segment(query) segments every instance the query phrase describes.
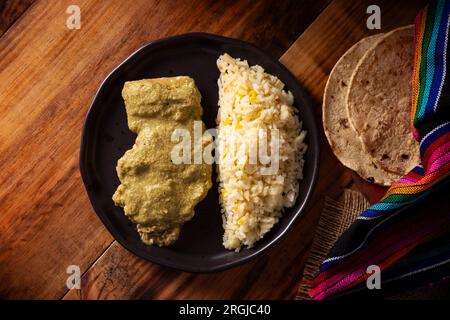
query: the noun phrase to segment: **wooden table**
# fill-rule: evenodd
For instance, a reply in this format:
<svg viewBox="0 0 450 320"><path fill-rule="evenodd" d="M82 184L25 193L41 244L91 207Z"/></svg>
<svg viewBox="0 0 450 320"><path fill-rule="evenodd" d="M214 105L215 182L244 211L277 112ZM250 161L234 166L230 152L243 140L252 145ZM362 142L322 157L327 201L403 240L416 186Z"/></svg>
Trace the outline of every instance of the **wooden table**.
<svg viewBox="0 0 450 320"><path fill-rule="evenodd" d="M201 275L175 271L139 259L120 246L106 230L92 209L82 183L78 167L80 136L84 117L95 92L106 75L134 50L155 39L191 31L204 31L247 40L267 50L289 68L308 90L315 105L318 123L321 117L321 99L328 74L339 57L353 44L364 36L378 32L366 29L367 5L375 3L381 7L382 31L410 23L423 3L411 1L306 0L302 1L223 1L205 0L201 1L49 0L7 0L0 3L0 186L0 298L89 299L185 299L292 299L295 295L325 196L338 197L346 187L355 187L351 173L336 160L321 132L322 153L319 179L310 208L297 225L282 242L265 255L245 265L220 273ZM67 7L75 3L81 8L81 30L70 30L66 27ZM70 265L79 265L82 273L81 290L68 290L66 268Z"/></svg>

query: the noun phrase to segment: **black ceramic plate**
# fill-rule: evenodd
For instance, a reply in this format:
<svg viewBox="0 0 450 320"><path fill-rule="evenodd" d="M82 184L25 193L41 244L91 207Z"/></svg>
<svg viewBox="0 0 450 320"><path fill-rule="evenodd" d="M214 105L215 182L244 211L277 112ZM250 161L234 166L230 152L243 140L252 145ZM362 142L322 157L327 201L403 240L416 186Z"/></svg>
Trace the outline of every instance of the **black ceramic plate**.
<svg viewBox="0 0 450 320"><path fill-rule="evenodd" d="M88 112L83 130L80 157L80 168L82 177L94 209L109 231L120 244L138 256L161 265L192 272L212 272L226 269L250 260L265 251L281 238L292 226L303 212L310 197L317 174L319 154L318 134L311 105L304 90L298 83L293 75L275 59L254 46L242 41L203 33L190 33L153 42L135 52L112 72L103 83L97 93ZM215 120L217 112L218 91L217 82L219 72L216 66L216 60L225 51L234 57L248 60L250 64L259 64L268 72L280 78L294 95L296 107L300 107L300 116L308 133L306 141L309 147L305 157L304 178L301 183L300 192L296 205L286 211L280 222L251 249L244 249L238 253L224 249L221 242L223 233L217 187L215 183L204 200L196 206L194 218L183 226L180 238L173 246L161 248L154 246L147 246L141 242L134 225L125 217L122 208L115 206L111 198L119 183L115 168L117 161L134 143L135 136L127 127L126 113L121 91L125 81L182 75L187 75L194 79L202 95L202 104L204 111L203 120L209 128L215 127ZM217 178L214 172L213 181Z"/></svg>

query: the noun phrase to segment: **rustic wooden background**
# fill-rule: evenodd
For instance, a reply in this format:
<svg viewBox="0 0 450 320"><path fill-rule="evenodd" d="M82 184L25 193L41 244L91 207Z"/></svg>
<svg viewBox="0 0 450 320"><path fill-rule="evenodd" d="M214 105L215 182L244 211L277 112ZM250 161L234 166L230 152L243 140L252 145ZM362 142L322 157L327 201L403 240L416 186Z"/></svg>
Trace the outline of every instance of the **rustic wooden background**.
<svg viewBox="0 0 450 320"><path fill-rule="evenodd" d="M310 209L284 240L267 254L245 265L220 273L201 275L175 271L146 262L134 256L119 245L105 229L91 207L82 183L78 167L80 136L84 117L92 98L101 82L112 69L137 48L153 40L190 31L203 31L243 39L267 50L289 68L308 90L315 104L318 123L321 117L320 105L327 76L338 58L353 44L364 36L374 33L366 28L366 9L369 4L378 4L382 10L382 33L400 25L410 24L424 1L373 1L343 0L263 1L201 0L197 1L53 0L0 0L0 13L0 191L0 298L91 299L141 298L146 299L186 298L195 299L292 299L295 295L325 196L338 197L346 187L362 189L374 200L384 191L369 189L337 162L321 133L322 153L320 175ZM73 264L80 265L82 272L82 290L68 290L66 286L66 267ZM81 30L66 29L66 9L72 3L81 7Z"/></svg>

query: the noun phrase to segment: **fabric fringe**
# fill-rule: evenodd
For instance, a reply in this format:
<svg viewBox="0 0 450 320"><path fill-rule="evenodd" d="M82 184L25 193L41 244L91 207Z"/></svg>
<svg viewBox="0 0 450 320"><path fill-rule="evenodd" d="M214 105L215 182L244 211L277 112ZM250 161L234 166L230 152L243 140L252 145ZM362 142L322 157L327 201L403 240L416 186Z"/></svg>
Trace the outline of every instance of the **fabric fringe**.
<svg viewBox="0 0 450 320"><path fill-rule="evenodd" d="M303 277L300 282L296 300L310 300L308 292L310 288L308 283L318 271L321 264L337 240L342 234L352 223L360 213L369 207L369 203L361 193L349 189L345 189L343 194L337 201L326 196L324 205L315 235L313 241L310 253L303 272Z"/></svg>

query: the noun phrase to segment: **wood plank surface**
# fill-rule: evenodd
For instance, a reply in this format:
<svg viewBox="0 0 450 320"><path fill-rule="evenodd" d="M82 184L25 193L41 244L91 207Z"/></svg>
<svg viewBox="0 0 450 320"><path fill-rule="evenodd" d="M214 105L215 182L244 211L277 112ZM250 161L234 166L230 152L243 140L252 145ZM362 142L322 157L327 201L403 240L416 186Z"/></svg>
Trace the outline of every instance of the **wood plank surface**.
<svg viewBox="0 0 450 320"><path fill-rule="evenodd" d="M279 57L309 25L327 4L328 0L302 1L173 1L79 0L75 3L81 7L81 30L69 30L66 26L66 7L74 2L67 0L48 1L37 0L26 12L0 39L0 102L2 113L0 120L0 266L0 298L61 298L66 292L66 267L73 264L80 266L82 272L91 270L83 276L83 291L78 295L86 298L169 297L266 297L271 285L278 285L288 275L289 279L300 278L297 261L304 259L309 237L299 245L296 238L289 239L273 253L285 255L278 258L286 262L283 269L279 269L277 260L266 257L237 269L210 276L199 276L175 272L141 261L116 244L94 213L87 198L78 170L78 154L82 124L88 107L100 83L111 70L133 51L150 41L167 36L192 31L204 31L243 39L251 42ZM272 297L292 297L292 282L273 292ZM232 285L231 290L215 290L202 279L218 279L224 287ZM256 280L265 286L259 293L254 291ZM303 225L313 225L308 219L317 215L318 207L315 214L304 218Z"/></svg>
<svg viewBox="0 0 450 320"><path fill-rule="evenodd" d="M22 15L36 0L2 0L0 3L0 36L8 30L10 26L14 24Z"/></svg>
<svg viewBox="0 0 450 320"><path fill-rule="evenodd" d="M207 275L195 275L171 270L147 263L132 255L115 242L110 247L83 276L81 290L70 290L64 299L111 299L120 298L163 299L289 299L295 296L309 248L314 234L314 228L318 220L325 196L338 197L345 187L353 187L352 173L341 165L333 155L321 131L321 145L322 149L320 174L311 207L301 219L298 225L270 252L254 261L243 266L223 272ZM331 3L280 59L306 87L310 93L315 105L318 123L321 123L321 107L322 95L329 72L341 55L352 45L363 37L376 32L366 29L366 8L372 2L336 0ZM388 31L395 27L412 23L417 11L423 6L423 2L408 2L376 1L382 11L382 32Z"/></svg>

